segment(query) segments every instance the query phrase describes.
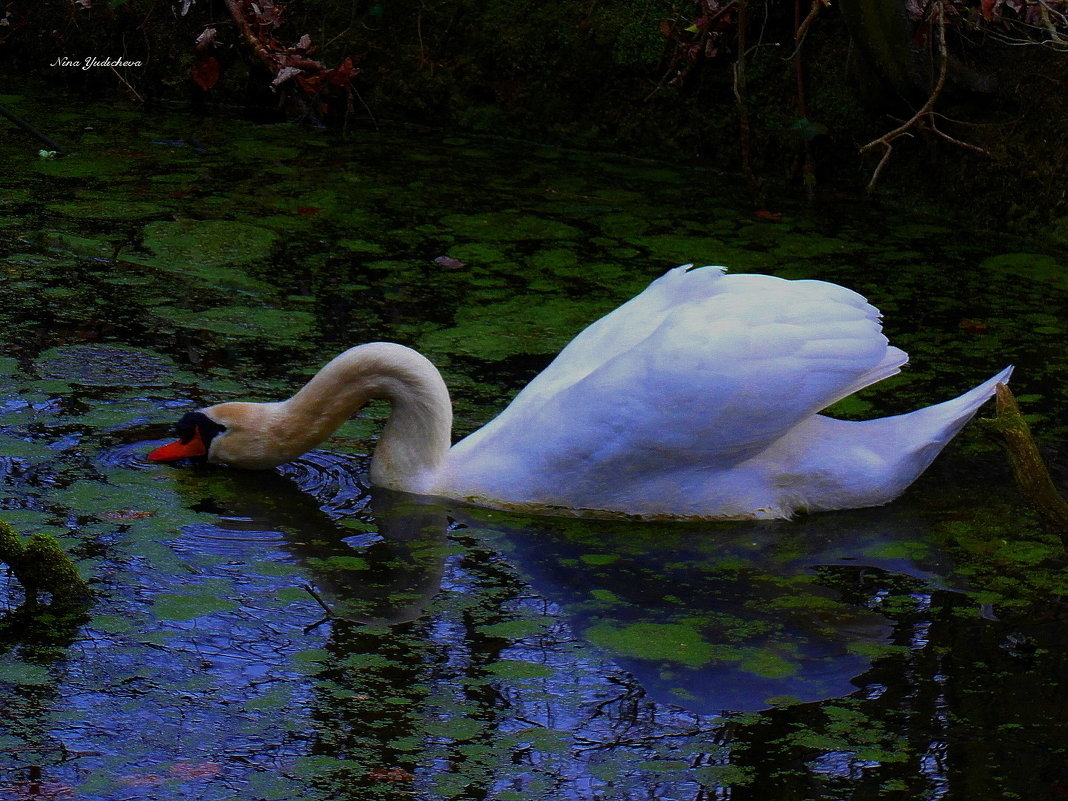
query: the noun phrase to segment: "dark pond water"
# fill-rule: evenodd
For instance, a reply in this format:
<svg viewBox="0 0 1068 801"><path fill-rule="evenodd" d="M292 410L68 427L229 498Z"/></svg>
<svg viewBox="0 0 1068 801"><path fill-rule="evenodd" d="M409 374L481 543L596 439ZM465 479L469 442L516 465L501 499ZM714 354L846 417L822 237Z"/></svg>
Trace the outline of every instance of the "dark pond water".
<svg viewBox="0 0 1068 801"><path fill-rule="evenodd" d="M183 411L223 399L281 399L342 348L380 338L416 346L441 367L455 398L458 435L487 420L577 332L679 262L836 281L862 292L885 312L887 333L913 357L905 373L835 407L842 417L900 412L950 397L1014 362L1016 389L1064 489L1068 419L1068 261L1048 245L972 229L939 213L893 213L851 199L810 209L783 198L754 205L747 191L708 171L409 129L352 132L347 140L295 128L6 97L2 101L75 151L51 160L14 127L0 128L0 473L4 486L0 516L22 532L57 536L97 592L82 616L30 609L12 577L0 580L0 799L584 799L1042 799L1068 796L1068 583L1060 544L1018 499L1000 451L972 425L901 500L887 507L760 524L659 525L527 519L368 490L361 477L385 408L370 406L322 449L269 474L149 465L144 456Z"/></svg>

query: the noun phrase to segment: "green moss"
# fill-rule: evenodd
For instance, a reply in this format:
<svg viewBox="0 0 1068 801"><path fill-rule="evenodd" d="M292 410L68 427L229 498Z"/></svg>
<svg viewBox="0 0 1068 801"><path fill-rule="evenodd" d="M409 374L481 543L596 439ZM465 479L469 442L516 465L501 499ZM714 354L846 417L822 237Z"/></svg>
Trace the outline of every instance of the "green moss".
<svg viewBox="0 0 1068 801"><path fill-rule="evenodd" d="M81 601L91 594L88 586L80 576L74 563L54 537L40 533L34 533L25 541L8 522L0 521L0 562L6 563L24 589L28 600L33 601L39 592L47 592L58 602Z"/></svg>

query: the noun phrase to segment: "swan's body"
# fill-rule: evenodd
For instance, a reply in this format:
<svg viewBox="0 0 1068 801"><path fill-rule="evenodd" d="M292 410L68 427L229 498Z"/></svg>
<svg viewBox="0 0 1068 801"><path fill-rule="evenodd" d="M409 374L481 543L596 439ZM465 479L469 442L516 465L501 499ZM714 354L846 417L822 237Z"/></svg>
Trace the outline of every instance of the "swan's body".
<svg viewBox="0 0 1068 801"><path fill-rule="evenodd" d="M203 440L207 461L257 469L288 462L318 444L371 398L386 398L394 405L371 463L371 484L409 492L453 498L483 506L541 512L631 515L646 518L781 518L797 512L874 506L893 500L917 477L1011 372L1011 367L954 400L899 416L861 422L840 421L816 414L831 403L899 371L908 358L882 335L878 310L849 289L819 281L792 281L761 275L723 275L723 268L681 269L663 275L638 296L586 329L490 423L450 448L451 402L441 375L427 359L401 344L373 343L352 348L330 362L292 398L282 403L225 403L187 415L183 440ZM160 461L188 454L178 442L151 454Z"/></svg>

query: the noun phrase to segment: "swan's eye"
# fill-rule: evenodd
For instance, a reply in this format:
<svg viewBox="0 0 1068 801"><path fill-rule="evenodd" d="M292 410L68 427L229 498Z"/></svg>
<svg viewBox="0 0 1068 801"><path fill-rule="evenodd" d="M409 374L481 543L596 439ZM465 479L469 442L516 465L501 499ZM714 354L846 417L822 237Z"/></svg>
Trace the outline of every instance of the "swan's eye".
<svg viewBox="0 0 1068 801"><path fill-rule="evenodd" d="M216 435L225 431L226 427L213 420L201 412L188 412L175 424L175 431L182 443L188 443L195 437L198 431L206 447Z"/></svg>

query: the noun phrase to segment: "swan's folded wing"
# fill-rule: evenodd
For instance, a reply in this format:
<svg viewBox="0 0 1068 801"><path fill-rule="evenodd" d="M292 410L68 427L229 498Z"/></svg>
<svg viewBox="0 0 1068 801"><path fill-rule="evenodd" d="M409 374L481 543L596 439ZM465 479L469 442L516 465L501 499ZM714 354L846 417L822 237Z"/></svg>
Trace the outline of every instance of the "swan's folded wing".
<svg viewBox="0 0 1068 801"><path fill-rule="evenodd" d="M654 281L641 293L590 325L576 336L539 375L534 378L513 401L509 409L530 405L535 407L575 384L616 357L624 357L653 333L673 311L713 296L726 268L711 266L693 269L691 265L684 265L670 271Z"/></svg>
<svg viewBox="0 0 1068 801"><path fill-rule="evenodd" d="M548 470L579 460L621 471L699 464L723 468L756 455L800 421L862 387L895 373L908 358L882 335L878 311L858 293L820 281L790 281L761 275L720 275L709 270L673 272L675 305L648 304L649 317L634 317L648 291L580 334L498 419L472 437L482 450L521 453L531 467L538 463Z"/></svg>

